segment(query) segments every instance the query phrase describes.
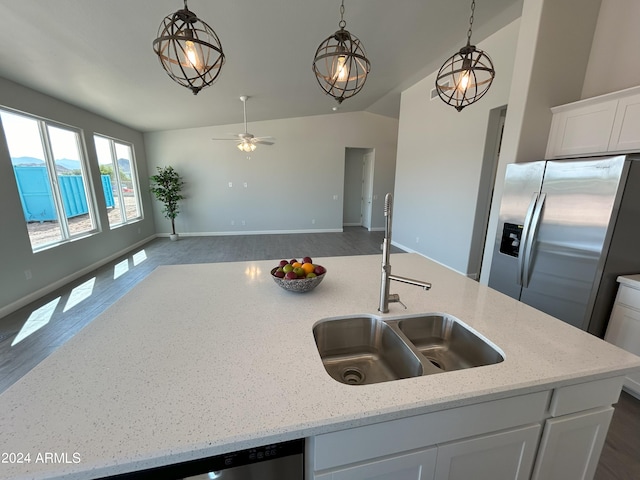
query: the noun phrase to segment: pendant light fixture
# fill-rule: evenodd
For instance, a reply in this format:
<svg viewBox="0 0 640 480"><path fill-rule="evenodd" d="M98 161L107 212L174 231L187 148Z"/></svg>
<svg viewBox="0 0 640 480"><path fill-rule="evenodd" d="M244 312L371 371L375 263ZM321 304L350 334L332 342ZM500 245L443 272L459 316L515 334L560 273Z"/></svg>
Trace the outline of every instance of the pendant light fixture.
<svg viewBox="0 0 640 480"><path fill-rule="evenodd" d="M438 72L436 80L436 87L438 94L443 101L460 111L466 106L476 102L485 95L490 87L495 76L495 72L492 61L488 55L471 44L472 27L474 19L475 0L472 0L470 21L467 37L467 44L447 60Z"/></svg>
<svg viewBox="0 0 640 480"><path fill-rule="evenodd" d="M213 84L218 77L225 59L220 41L213 29L188 9L187 0L184 0L184 8L166 17L162 22L158 31L158 36L153 42L153 48L167 74L177 83L190 89L195 95L202 89Z"/></svg>
<svg viewBox="0 0 640 480"><path fill-rule="evenodd" d="M363 87L370 69L370 62L367 58L360 40L345 29L346 23L344 19L344 0L342 0L340 11L341 19L339 23L340 29L321 43L316 52L313 63L313 68L317 81L325 93L335 98L339 104L344 100L357 94Z"/></svg>

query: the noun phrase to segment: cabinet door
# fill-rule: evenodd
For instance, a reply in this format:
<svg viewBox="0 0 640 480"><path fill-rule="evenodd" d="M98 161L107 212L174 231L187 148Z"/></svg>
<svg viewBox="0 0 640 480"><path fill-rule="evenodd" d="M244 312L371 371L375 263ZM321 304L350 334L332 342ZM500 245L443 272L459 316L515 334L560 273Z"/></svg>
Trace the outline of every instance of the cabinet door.
<svg viewBox="0 0 640 480"><path fill-rule="evenodd" d="M624 98L619 100L609 146L609 151L615 152L620 151L637 151L640 147L640 94Z"/></svg>
<svg viewBox="0 0 640 480"><path fill-rule="evenodd" d="M605 340L618 346L636 355L640 355L640 304L638 304L639 309L630 308L620 303L619 299L614 306L605 337ZM633 373L626 377L624 386L637 395L640 395L640 373ZM640 292L621 285L618 296L621 297L620 293L623 293L628 291L632 294L639 294Z"/></svg>
<svg viewBox="0 0 640 480"><path fill-rule="evenodd" d="M508 480L512 479L519 480L529 479L532 469L540 432L540 424L446 444L438 446L435 480Z"/></svg>
<svg viewBox="0 0 640 480"><path fill-rule="evenodd" d="M428 449L412 453L399 455L369 462L355 466L344 468L326 473L312 476L314 480L433 480L436 457L436 446Z"/></svg>
<svg viewBox="0 0 640 480"><path fill-rule="evenodd" d="M593 479L614 409L612 406L551 419L546 421L532 480L565 480L569 479L584 480Z"/></svg>
<svg viewBox="0 0 640 480"><path fill-rule="evenodd" d="M553 117L547 151L547 158L557 158L607 152L613 127L618 100L609 100L593 105L587 105L555 113Z"/></svg>

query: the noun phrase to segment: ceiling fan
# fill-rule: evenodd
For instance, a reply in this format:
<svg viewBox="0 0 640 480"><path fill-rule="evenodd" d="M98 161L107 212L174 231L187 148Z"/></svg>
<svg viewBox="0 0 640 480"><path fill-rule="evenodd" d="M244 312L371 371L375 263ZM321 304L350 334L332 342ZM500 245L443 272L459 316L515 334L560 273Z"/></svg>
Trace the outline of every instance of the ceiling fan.
<svg viewBox="0 0 640 480"><path fill-rule="evenodd" d="M228 134L238 138L213 138L213 140L233 140L237 142L237 148L247 153L252 152L256 149L256 144L267 145L273 145L275 138L268 136L257 137L247 131L247 126L246 103L248 96L240 96L240 100L243 102L244 120L244 133Z"/></svg>

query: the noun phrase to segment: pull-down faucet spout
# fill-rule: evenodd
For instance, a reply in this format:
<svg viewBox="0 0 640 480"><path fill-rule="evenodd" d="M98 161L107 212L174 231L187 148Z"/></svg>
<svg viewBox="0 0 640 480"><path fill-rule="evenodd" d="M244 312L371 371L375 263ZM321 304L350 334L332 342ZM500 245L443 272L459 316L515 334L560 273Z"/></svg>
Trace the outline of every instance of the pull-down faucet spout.
<svg viewBox="0 0 640 480"><path fill-rule="evenodd" d="M379 310L382 313L388 313L389 309L388 306L390 302L397 302L401 304L399 294L389 294L391 280L418 286L428 291L431 287L430 283L399 276L391 274L390 256L392 232L392 207L393 199L391 194L387 193L385 197L384 209L385 223L385 234L382 246L382 257L381 280Z"/></svg>

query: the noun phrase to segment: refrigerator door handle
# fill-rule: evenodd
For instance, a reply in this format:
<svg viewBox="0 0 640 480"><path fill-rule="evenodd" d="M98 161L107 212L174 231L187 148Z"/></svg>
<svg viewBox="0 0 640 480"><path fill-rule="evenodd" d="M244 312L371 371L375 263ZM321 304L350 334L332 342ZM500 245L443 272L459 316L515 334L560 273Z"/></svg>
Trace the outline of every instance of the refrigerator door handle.
<svg viewBox="0 0 640 480"><path fill-rule="evenodd" d="M518 256L516 278L516 284L523 287L523 279L524 263L525 257L524 252L526 249L532 217L539 197L539 192L534 193L526 213L521 238L520 252Z"/></svg>
<svg viewBox="0 0 640 480"><path fill-rule="evenodd" d="M524 252L523 267L522 284L523 288L527 288L529 283L532 254L533 248L537 234L543 207L546 199L546 193L540 193L533 215L530 228L529 229Z"/></svg>

